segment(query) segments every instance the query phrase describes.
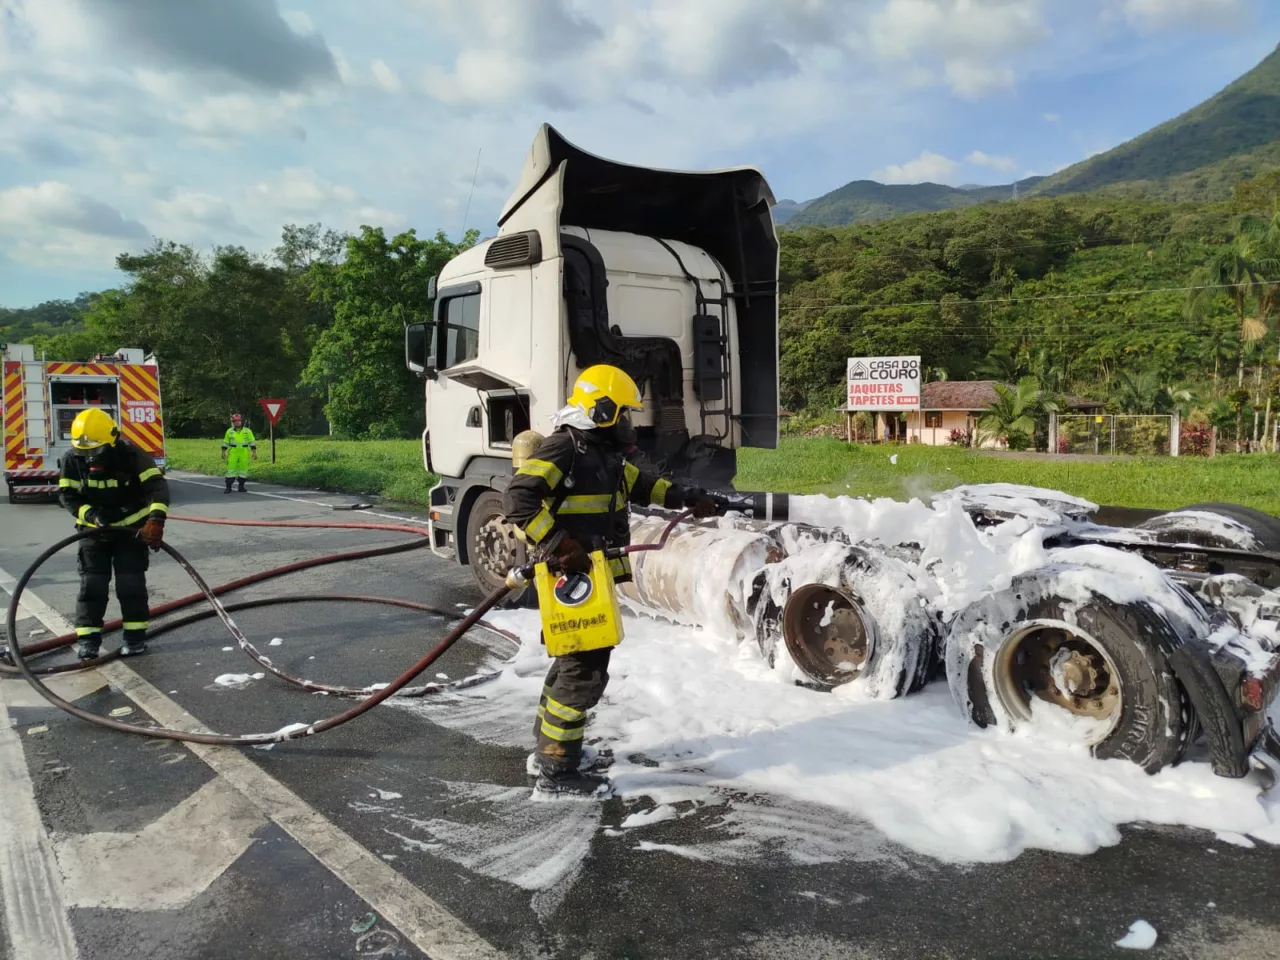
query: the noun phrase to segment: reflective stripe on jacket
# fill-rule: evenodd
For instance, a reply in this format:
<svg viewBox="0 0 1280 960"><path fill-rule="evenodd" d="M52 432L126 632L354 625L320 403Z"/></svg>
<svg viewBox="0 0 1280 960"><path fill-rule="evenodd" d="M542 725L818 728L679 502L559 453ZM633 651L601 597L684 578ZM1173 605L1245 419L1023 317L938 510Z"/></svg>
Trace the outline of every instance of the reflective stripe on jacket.
<svg viewBox="0 0 1280 960"><path fill-rule="evenodd" d="M166 515L170 499L167 481L152 457L122 437L99 458L89 459L73 450L66 452L60 464L59 501L77 519L77 525L86 526L85 518L90 509L97 509L105 523L114 526L136 526L154 514L162 518Z"/></svg>
<svg viewBox="0 0 1280 960"><path fill-rule="evenodd" d="M227 428L222 445L222 449L235 448L247 448L256 449L256 439L251 429L246 426L237 431L234 427Z"/></svg>
<svg viewBox="0 0 1280 960"><path fill-rule="evenodd" d="M623 452L611 444L598 442L589 433L562 426L542 441L532 457L524 461L504 493L503 508L507 519L521 527L530 543L552 547L567 535L589 550L630 544L629 503L675 508L683 506L691 491L659 476L651 467L637 465L625 459ZM630 564L625 558L611 563L616 581L630 578Z"/></svg>

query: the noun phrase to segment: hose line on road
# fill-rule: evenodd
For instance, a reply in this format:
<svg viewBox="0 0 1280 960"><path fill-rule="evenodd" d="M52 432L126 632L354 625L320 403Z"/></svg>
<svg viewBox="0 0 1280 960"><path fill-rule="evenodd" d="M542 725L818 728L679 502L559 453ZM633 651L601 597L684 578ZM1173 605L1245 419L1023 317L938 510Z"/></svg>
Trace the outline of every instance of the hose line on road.
<svg viewBox="0 0 1280 960"><path fill-rule="evenodd" d="M274 675L307 691L363 698L351 708L311 724L294 724L272 733L232 735L138 726L88 712L58 696L39 679L41 675L91 668L119 656L117 651L96 659L60 667L32 668L26 658L62 648L77 640L74 634L66 634L23 647L18 644L16 625L21 596L35 573L52 557L69 546L92 536L136 536L133 530L96 529L80 531L49 547L29 566L13 588L6 623L11 665L0 663L0 672L22 675L49 703L80 719L118 731L147 737L217 745L254 745L298 739L338 727L394 696L416 696L478 684L497 676L495 671L444 684L427 684L413 689L407 686L477 624L518 644L518 638L482 619L509 591L505 586L494 591L466 616L401 599L351 595L284 595L223 605L218 596L236 589L316 566L410 551L427 545L427 531L405 525L296 521L250 521L174 516L173 520L224 525L368 530L412 533L423 540L322 556L273 568L212 588L178 550L163 541L159 546L181 566L198 588L198 592L151 609L152 618L205 601L212 607L152 629L152 636L216 615L245 652ZM276 667L248 641L230 615L230 611L284 603L353 602L386 604L422 611L458 622L424 657L389 684L358 688L325 685L294 677ZM121 627L119 618L104 625L104 632Z"/></svg>

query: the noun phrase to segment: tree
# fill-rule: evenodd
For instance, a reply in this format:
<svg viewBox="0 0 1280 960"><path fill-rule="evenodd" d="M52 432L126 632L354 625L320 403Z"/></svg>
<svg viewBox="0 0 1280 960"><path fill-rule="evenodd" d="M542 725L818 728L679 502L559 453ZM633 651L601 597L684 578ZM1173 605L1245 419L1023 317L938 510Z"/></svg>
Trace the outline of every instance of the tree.
<svg viewBox="0 0 1280 960"><path fill-rule="evenodd" d="M234 409L253 417L258 397L291 396L309 351L308 325L314 319L305 292L292 286L284 270L238 247L217 248L209 258L186 246L158 239L144 254L118 256L116 265L131 278L124 288L104 293L94 301L85 316L87 329L97 332L111 347L136 346L155 353L161 364L167 430L177 435L217 433Z"/></svg>
<svg viewBox="0 0 1280 960"><path fill-rule="evenodd" d="M1048 413L1056 412L1059 406L1053 401L1048 399L1036 378L1028 376L1021 379L1014 388L1001 383L993 386L998 397L979 419L978 426L980 431L1001 441L1010 449L1024 449L1030 445L1036 429L1036 419Z"/></svg>
<svg viewBox="0 0 1280 960"><path fill-rule="evenodd" d="M336 432L354 438L409 437L421 430L423 405L420 384L403 366L403 338L405 324L431 320L431 303L427 297L427 283L453 257L476 243L479 231L469 231L461 243L451 242L441 230L430 240L419 239L411 229L388 240L381 228L364 226L358 236L348 237L342 262L314 264L316 293L333 311L333 324L319 336L303 373L303 382L328 391L327 415Z"/></svg>

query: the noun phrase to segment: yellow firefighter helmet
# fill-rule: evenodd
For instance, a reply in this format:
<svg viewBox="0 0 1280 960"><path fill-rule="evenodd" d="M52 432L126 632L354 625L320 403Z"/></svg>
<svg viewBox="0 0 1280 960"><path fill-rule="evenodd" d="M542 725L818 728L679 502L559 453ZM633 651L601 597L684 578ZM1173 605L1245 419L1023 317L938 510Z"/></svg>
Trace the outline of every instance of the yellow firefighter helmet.
<svg viewBox="0 0 1280 960"><path fill-rule="evenodd" d="M603 428L614 426L625 409L642 409L642 400L639 389L633 379L621 369L608 365L595 365L584 370L575 383L573 391L567 402L571 406L576 406L583 410L595 426Z"/></svg>
<svg viewBox="0 0 1280 960"><path fill-rule="evenodd" d="M76 450L83 451L93 450L115 443L120 434L119 427L109 414L97 407L92 407L79 413L74 419L71 429L71 443Z"/></svg>

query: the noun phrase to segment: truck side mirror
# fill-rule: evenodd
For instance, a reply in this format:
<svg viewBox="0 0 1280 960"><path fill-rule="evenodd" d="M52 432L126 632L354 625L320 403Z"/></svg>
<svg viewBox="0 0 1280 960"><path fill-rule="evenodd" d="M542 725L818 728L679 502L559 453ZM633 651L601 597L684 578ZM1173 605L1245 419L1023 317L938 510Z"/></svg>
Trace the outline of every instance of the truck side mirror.
<svg viewBox="0 0 1280 960"><path fill-rule="evenodd" d="M437 289L437 276L432 276L427 282L426 296L429 301L436 299Z"/></svg>
<svg viewBox="0 0 1280 960"><path fill-rule="evenodd" d="M432 345L434 325L421 322L407 325L405 329L405 363L407 368L422 378L435 379L436 373Z"/></svg>

